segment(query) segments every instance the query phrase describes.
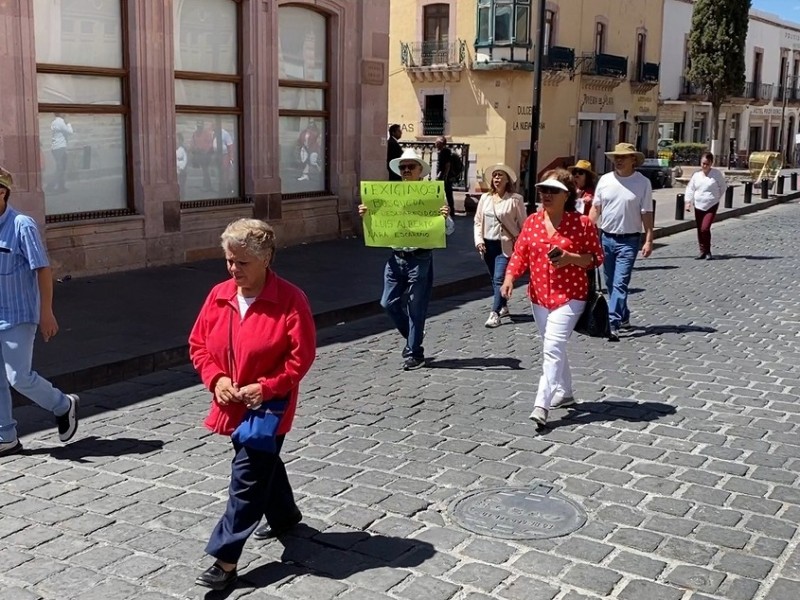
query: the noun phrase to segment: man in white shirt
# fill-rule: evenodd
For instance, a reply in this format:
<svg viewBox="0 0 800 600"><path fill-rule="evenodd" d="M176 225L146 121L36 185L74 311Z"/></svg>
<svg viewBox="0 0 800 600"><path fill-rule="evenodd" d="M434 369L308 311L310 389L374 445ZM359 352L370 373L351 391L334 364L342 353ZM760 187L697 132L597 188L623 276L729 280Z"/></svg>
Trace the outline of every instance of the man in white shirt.
<svg viewBox="0 0 800 600"><path fill-rule="evenodd" d="M610 341L619 341L619 329L630 325L630 313L627 301L628 289L635 261L640 248L642 226L645 231L645 240L641 248L642 257L650 257L653 247L654 220L651 182L643 175L634 170L644 162L644 155L631 144L619 143L612 152L605 153L614 162L614 171L602 176L597 184L589 218L599 226L604 253L604 268L607 288L610 294L609 307Z"/></svg>
<svg viewBox="0 0 800 600"><path fill-rule="evenodd" d="M59 194L68 191L65 185L67 164L67 147L69 138L74 132L72 126L67 120L66 116L61 113L55 113L54 119L51 123L51 150L55 163L54 191Z"/></svg>
<svg viewBox="0 0 800 600"><path fill-rule="evenodd" d="M406 342L402 353L403 361L403 370L414 370L425 366L424 348L422 346L428 305L433 287L433 251L429 249L407 247L393 248L384 270L384 285L381 304ZM400 157L390 161L390 168L401 177L403 181L419 181L430 173L430 166L418 156L414 150L409 148ZM441 207L440 212L445 219L445 231L448 236L455 230L455 224L449 215L450 209L446 204ZM358 208L361 217L369 210L366 205L361 204Z"/></svg>

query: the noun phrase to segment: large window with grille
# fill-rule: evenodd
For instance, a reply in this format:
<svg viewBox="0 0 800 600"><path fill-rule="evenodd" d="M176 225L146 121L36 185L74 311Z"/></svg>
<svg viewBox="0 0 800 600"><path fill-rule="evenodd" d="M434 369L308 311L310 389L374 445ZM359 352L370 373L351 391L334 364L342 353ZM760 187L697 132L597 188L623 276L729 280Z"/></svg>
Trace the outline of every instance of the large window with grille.
<svg viewBox="0 0 800 600"><path fill-rule="evenodd" d="M177 131L176 161L181 201L188 207L240 202L241 198L241 86L239 42L240 38L240 4L232 0L173 0L176 122Z"/></svg>
<svg viewBox="0 0 800 600"><path fill-rule="evenodd" d="M498 45L530 46L530 0L478 0L477 33L476 47Z"/></svg>
<svg viewBox="0 0 800 600"><path fill-rule="evenodd" d="M326 16L314 10L296 6L281 6L279 10L279 129L281 187L283 194L292 195L322 194L328 191L328 150L327 143L329 127L328 95L330 86L327 57L328 35L328 20Z"/></svg>
<svg viewBox="0 0 800 600"><path fill-rule="evenodd" d="M131 214L128 191L129 171L127 162L129 131L128 106L128 77L125 29L126 0L33 0L34 16L39 124L39 141L42 169L42 184L45 196L45 210L48 222Z"/></svg>

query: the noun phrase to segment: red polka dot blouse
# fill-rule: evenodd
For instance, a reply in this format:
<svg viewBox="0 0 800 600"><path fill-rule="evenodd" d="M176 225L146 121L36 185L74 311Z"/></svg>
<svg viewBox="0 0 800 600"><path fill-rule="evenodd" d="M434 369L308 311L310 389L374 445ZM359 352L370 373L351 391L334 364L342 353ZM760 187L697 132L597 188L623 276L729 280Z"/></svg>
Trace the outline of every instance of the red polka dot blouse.
<svg viewBox="0 0 800 600"><path fill-rule="evenodd" d="M581 254L591 254L595 257L591 266L598 267L603 263L603 253L596 227L587 217L575 212L565 212L559 226L551 238L545 227L544 214L541 210L526 219L521 234L517 240L507 271L516 279L530 270L529 296L534 303L552 310L561 306L572 300L586 300L588 293L588 283L585 269L575 265L569 265L558 268L553 266L547 255L553 246L558 246L567 252Z"/></svg>

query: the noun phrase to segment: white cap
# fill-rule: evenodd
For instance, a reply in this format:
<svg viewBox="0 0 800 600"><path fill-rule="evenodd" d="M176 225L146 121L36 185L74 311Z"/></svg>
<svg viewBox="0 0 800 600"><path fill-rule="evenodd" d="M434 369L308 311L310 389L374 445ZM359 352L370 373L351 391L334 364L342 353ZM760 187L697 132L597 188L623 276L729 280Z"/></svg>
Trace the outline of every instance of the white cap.
<svg viewBox="0 0 800 600"><path fill-rule="evenodd" d="M570 192L566 185L557 179L551 178L542 182L535 184L535 187L550 187L559 189L566 192Z"/></svg>

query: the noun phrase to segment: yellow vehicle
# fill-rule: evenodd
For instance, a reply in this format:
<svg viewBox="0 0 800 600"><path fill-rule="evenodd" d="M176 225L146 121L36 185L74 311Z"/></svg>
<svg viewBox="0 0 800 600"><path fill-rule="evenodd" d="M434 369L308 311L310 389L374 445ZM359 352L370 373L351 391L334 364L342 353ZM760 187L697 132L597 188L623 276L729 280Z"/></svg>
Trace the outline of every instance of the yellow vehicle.
<svg viewBox="0 0 800 600"><path fill-rule="evenodd" d="M780 153L768 151L752 152L749 158L749 168L751 177L754 182L758 182L764 179L775 181L783 165Z"/></svg>

